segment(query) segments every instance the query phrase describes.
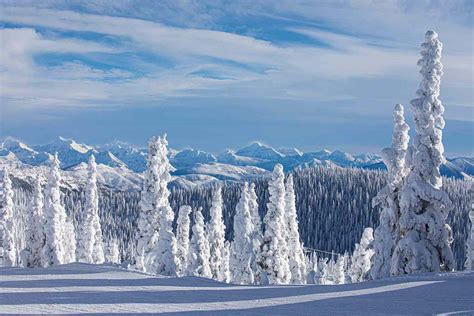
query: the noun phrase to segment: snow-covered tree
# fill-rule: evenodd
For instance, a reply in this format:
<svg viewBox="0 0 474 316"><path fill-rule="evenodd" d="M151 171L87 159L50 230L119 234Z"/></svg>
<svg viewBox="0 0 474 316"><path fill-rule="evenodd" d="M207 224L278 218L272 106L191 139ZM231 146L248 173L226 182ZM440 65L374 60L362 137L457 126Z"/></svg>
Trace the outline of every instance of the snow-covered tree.
<svg viewBox="0 0 474 316"><path fill-rule="evenodd" d="M209 260L210 258L210 253L208 241L206 235L204 222L204 218L200 208L196 209L198 210L194 210L194 224L192 228L192 236L189 248L188 259L188 273L191 275L203 277L210 278L212 277Z"/></svg>
<svg viewBox="0 0 474 316"><path fill-rule="evenodd" d="M184 205L179 208L176 232L177 246L177 250L176 255L178 264L177 267L177 276L184 276L187 271L187 267L189 247L190 227L190 220L189 215L192 211L191 207L187 205Z"/></svg>
<svg viewBox="0 0 474 316"><path fill-rule="evenodd" d="M64 245L64 263L69 263L76 262L76 237L75 228L73 223L73 219L71 217L67 218L66 217L66 222L64 232L64 237L63 241Z"/></svg>
<svg viewBox="0 0 474 316"><path fill-rule="evenodd" d="M236 212L234 218L234 238L231 244L231 251L230 264L232 275L232 282L236 284L254 284L254 272L252 269L253 247L252 239L252 232L254 231L251 214L250 213L250 196L248 184L244 183L239 201L236 207Z"/></svg>
<svg viewBox="0 0 474 316"><path fill-rule="evenodd" d="M172 230L172 222L174 218L174 213L169 203L169 191L167 187L171 179L170 172L174 170L168 160L167 153L168 153L166 135L162 137L152 137L149 142L148 149L147 172L146 170L140 204L141 208L138 221L137 242L136 256L135 259L136 268L153 273L167 275L176 275L176 240Z"/></svg>
<svg viewBox="0 0 474 316"><path fill-rule="evenodd" d="M249 189L249 209L253 225L252 224L253 230L251 234L251 239L253 248L252 255L251 266L254 273L254 283L259 284L261 283L261 273L262 273L260 265L258 263L258 259L260 256L262 241L263 240L262 227L261 219L259 213L259 208L257 195L255 189L255 183L251 183Z"/></svg>
<svg viewBox="0 0 474 316"><path fill-rule="evenodd" d="M66 263L70 259L66 252L66 250L69 254L70 249L65 249L65 245L67 217L65 209L61 202L61 194L60 190L61 176L59 169L59 160L57 154L54 154L52 161L45 193L44 224L45 234L45 244L42 251L43 257L43 262L44 266L56 265Z"/></svg>
<svg viewBox="0 0 474 316"><path fill-rule="evenodd" d="M290 282L294 284L304 284L306 277L306 262L302 242L301 244L299 231L294 188L293 175L289 174L286 183L285 210L286 240L288 252L288 260L291 273L291 278Z"/></svg>
<svg viewBox="0 0 474 316"><path fill-rule="evenodd" d="M88 177L85 192L85 200L84 217L81 224L77 250L78 257L78 261L87 263L98 264L103 263L105 259L104 254L102 232L99 216L98 192L97 183L97 167L94 156L92 154L89 158L88 167Z"/></svg>
<svg viewBox="0 0 474 316"><path fill-rule="evenodd" d="M364 229L360 242L356 246L351 259L351 269L350 271L352 282L361 282L367 280L368 278L369 271L371 267L371 261L374 254L373 245L373 229L369 227Z"/></svg>
<svg viewBox="0 0 474 316"><path fill-rule="evenodd" d="M43 227L44 223L43 213L44 205L44 201L40 177L38 176L33 186L33 194L28 207L28 214L26 230L25 248L21 251L21 257L22 265L26 267L43 267L42 258L42 250L45 244L45 236Z"/></svg>
<svg viewBox="0 0 474 316"><path fill-rule="evenodd" d="M376 279L390 276L391 259L394 249L399 237L398 224L398 220L400 216L400 191L407 173L408 169L406 165L406 154L408 147L409 137L408 132L410 127L405 123L404 114L404 107L400 104L396 104L394 111L394 125L392 137L392 143L390 148L385 148L382 152L382 158L388 170L388 183L377 195L373 200L373 207L381 204L383 208L379 217L379 226L375 229L374 238L374 252L373 265L370 274L372 279Z"/></svg>
<svg viewBox="0 0 474 316"><path fill-rule="evenodd" d="M468 238L466 242L466 261L464 267L466 270L471 271L469 270L474 270L474 204L471 203L471 209L469 213L470 227ZM471 195L474 190L474 183L472 183L471 188Z"/></svg>
<svg viewBox="0 0 474 316"><path fill-rule="evenodd" d="M269 201L267 204L267 212L264 218L265 230L259 262L263 273L267 276L269 284L285 284L289 282L291 277L288 261L288 251L286 241L286 237L285 228L286 230L284 211L285 213L285 186L284 181L285 177L282 165L276 164L268 184L269 195Z"/></svg>
<svg viewBox="0 0 474 316"><path fill-rule="evenodd" d="M158 154L159 160L158 177L159 181L156 185L155 206L158 211L159 229L157 242L152 251L154 257L152 261L153 265L151 271L158 274L171 276L176 275L177 260L176 257L176 239L172 229L174 217L174 213L170 205L169 198L170 193L168 189L168 185L171 180L171 173L174 169L169 162L168 157L168 143L165 135L159 139L159 145Z"/></svg>
<svg viewBox="0 0 474 316"><path fill-rule="evenodd" d="M141 197L139 205L140 209L137 225L136 238L137 243L134 257L135 268L144 272L148 270L149 255L154 247L158 237L159 221L159 214L157 206L158 200L160 176L160 170L161 158L159 153L161 142L159 138L155 137L151 137L148 143L147 170L144 175L143 187L141 193Z"/></svg>
<svg viewBox="0 0 474 316"><path fill-rule="evenodd" d="M440 93L440 82L442 73L441 55L442 45L434 31L428 31L425 36L425 41L422 45L422 58L417 62L421 67L422 82L417 92L418 98L411 101L411 105L413 110L416 133L414 137L410 158L412 165L409 174L401 192L399 229L401 237L394 250L391 265L391 274L395 275L420 272L437 271L451 271L454 267L454 261L451 248L452 236L451 228L445 223L448 213L452 207L452 203L446 193L441 190L442 180L440 173L440 166L445 160L443 155L442 130L445 124L443 117L444 107L438 98Z"/></svg>
<svg viewBox="0 0 474 316"><path fill-rule="evenodd" d="M222 259L225 241L225 230L226 228L223 219L222 209L223 205L222 194L222 189L220 186L213 191L212 202L210 210L210 220L207 226L207 233L210 249L210 267L213 278L219 281L224 281L224 271L222 261Z"/></svg>
<svg viewBox="0 0 474 316"><path fill-rule="evenodd" d="M121 262L121 257L120 253L119 244L117 238L114 238L109 240L107 244L106 249L105 261L109 263L118 264L122 263Z"/></svg>
<svg viewBox="0 0 474 316"><path fill-rule="evenodd" d="M222 267L223 275L224 277L223 282L229 283L232 281L230 267L230 258L231 246L229 241L225 241L223 252L222 261Z"/></svg>
<svg viewBox="0 0 474 316"><path fill-rule="evenodd" d="M0 188L0 224L1 250L0 254L1 264L6 267L17 266L17 247L15 237L14 207L13 200L13 196L12 183L10 179L8 169L5 167L2 174L2 182Z"/></svg>
<svg viewBox="0 0 474 316"><path fill-rule="evenodd" d="M344 268L345 262L344 256L339 255L336 262L335 266L334 275L334 283L337 284L345 284L345 270Z"/></svg>

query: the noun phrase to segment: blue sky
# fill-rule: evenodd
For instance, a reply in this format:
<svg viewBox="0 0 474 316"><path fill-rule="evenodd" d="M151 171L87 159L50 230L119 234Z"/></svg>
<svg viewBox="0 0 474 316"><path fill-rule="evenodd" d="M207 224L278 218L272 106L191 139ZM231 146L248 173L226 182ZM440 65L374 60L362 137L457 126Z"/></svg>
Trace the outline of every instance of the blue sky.
<svg viewBox="0 0 474 316"><path fill-rule="evenodd" d="M1 1L0 28L1 51L0 66L0 136L12 135L31 143L42 143L61 135L94 145L116 140L145 144L149 136L166 132L173 147L196 147L213 152L241 146L253 140L258 140L280 147L296 146L305 151L323 148L340 149L355 153L376 152L390 143L392 109L395 103L409 104L419 84L418 66L419 46L427 29L436 29L444 45L443 56L444 70L441 98L446 108L445 148L448 155L474 155L473 36L473 1L221 1Z"/></svg>

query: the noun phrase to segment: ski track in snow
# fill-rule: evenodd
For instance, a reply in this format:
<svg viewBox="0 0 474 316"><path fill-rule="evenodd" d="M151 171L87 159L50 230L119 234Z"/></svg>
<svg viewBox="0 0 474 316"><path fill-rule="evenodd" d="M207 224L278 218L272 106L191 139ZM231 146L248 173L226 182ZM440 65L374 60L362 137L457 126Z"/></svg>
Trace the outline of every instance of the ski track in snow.
<svg viewBox="0 0 474 316"><path fill-rule="evenodd" d="M405 277L378 282L370 282L339 286L234 286L197 278L177 278L155 277L108 266L94 266L82 264L73 264L45 269L0 268L0 314L31 314L44 313L67 314L99 313L118 314L151 313L155 314L180 312L184 313L225 314L285 314L293 312L299 314L331 313L340 314L389 314L432 313L450 313L466 315L474 315L474 286L463 288L464 284L473 285L474 274L442 274L435 277ZM437 302L437 296L432 294L440 289L445 289L445 302ZM454 281L465 280L457 285L459 292L453 291L456 287L446 287ZM401 302L405 303L409 309L393 310ZM372 310L370 306L371 302L380 307Z"/></svg>

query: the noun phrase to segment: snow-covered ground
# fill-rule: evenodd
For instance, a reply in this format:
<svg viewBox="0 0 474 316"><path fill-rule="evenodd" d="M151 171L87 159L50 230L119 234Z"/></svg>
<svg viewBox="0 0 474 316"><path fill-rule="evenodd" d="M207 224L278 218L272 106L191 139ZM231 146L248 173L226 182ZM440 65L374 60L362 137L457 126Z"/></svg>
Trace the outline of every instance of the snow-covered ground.
<svg viewBox="0 0 474 316"><path fill-rule="evenodd" d="M296 286L239 286L223 284L211 280L187 277L183 278L170 278L156 277L128 271L113 266L101 265L71 264L44 269L0 268L0 314L23 314L46 313L67 314L89 313L93 314L104 313L124 314L153 313L220 314L225 315L233 314L298 315L333 314L368 315L377 314L439 314L474 315L474 273L451 273L404 277L355 284L327 286L314 285Z"/></svg>

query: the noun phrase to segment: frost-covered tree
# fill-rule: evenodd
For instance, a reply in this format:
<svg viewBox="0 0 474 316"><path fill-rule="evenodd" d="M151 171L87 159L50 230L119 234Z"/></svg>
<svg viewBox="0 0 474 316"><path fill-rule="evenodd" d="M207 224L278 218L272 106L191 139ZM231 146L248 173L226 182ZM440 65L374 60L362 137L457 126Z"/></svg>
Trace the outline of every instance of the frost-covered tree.
<svg viewBox="0 0 474 316"><path fill-rule="evenodd" d="M43 257L43 262L44 266L48 266L67 263L70 260L69 255L71 249L65 249L67 218L65 209L61 202L61 194L60 190L61 176L59 169L59 160L57 154L55 154L51 162L51 167L45 192L44 224L45 234L45 244L42 251ZM72 238L74 236L68 236Z"/></svg>
<svg viewBox="0 0 474 316"><path fill-rule="evenodd" d="M135 260L137 268L148 272L166 275L176 275L176 240L172 230L172 224L174 217L174 213L171 207L168 199L170 194L167 186L171 179L170 172L174 170L168 160L167 153L168 153L166 135L162 137L152 137L149 142L148 149L147 172L146 170L140 204L141 209L138 220L137 243L136 255Z"/></svg>
<svg viewBox="0 0 474 316"><path fill-rule="evenodd" d="M78 257L78 261L93 264L99 264L105 262L104 254L102 232L99 216L98 192L97 183L97 167L94 156L92 154L89 158L88 167L88 177L85 192L85 200L84 217L81 224L77 250Z"/></svg>
<svg viewBox="0 0 474 316"><path fill-rule="evenodd" d="M253 230L251 234L251 239L253 248L252 255L251 266L254 273L254 283L259 284L261 283L261 273L262 273L260 265L258 263L258 259L260 256L261 249L263 237L262 230L262 226L261 219L259 213L259 209L258 200L255 187L255 183L251 183L249 189L249 209L253 225L252 224Z"/></svg>
<svg viewBox="0 0 474 316"><path fill-rule="evenodd" d="M224 277L223 282L229 283L232 281L230 267L230 255L231 249L230 251L231 246L229 241L225 241L223 252L222 261L222 267L223 275Z"/></svg>
<svg viewBox="0 0 474 316"><path fill-rule="evenodd" d="M64 232L64 237L63 241L64 245L64 263L69 263L76 262L76 236L75 229L72 218L66 218L66 222Z"/></svg>
<svg viewBox="0 0 474 316"><path fill-rule="evenodd" d="M121 262L121 258L119 246L119 242L118 242L117 238L114 238L109 240L107 244L106 249L105 261L109 263L118 264L122 263Z"/></svg>
<svg viewBox="0 0 474 316"><path fill-rule="evenodd" d="M187 267L189 247L190 227L190 220L189 215L193 209L188 205L184 205L179 208L177 223L176 233L177 245L177 249L176 256L178 265L177 266L177 276L184 276L187 271Z"/></svg>
<svg viewBox="0 0 474 316"><path fill-rule="evenodd" d="M252 232L254 231L250 209L250 196L248 184L244 183L239 201L236 207L236 212L234 218L234 238L231 244L231 251L230 264L232 275L232 282L236 284L254 284L254 272L252 269L253 247L252 239Z"/></svg>
<svg viewBox="0 0 474 316"><path fill-rule="evenodd" d="M365 228L360 241L356 246L351 259L351 269L350 271L352 282L361 282L367 280L368 278L369 271L371 267L371 261L374 253L373 246L373 229L369 227L370 228Z"/></svg>
<svg viewBox="0 0 474 316"><path fill-rule="evenodd" d="M291 273L291 278L290 282L294 284L304 284L306 277L306 262L302 242L301 244L300 238L296 206L296 202L293 179L293 175L289 174L287 178L286 185L285 208L286 239L288 254L288 260Z"/></svg>
<svg viewBox="0 0 474 316"><path fill-rule="evenodd" d="M264 218L265 230L260 256L259 263L270 284L285 284L289 282L291 277L288 261L288 251L286 241L286 237L285 228L286 230L284 211L285 213L285 186L284 181L285 177L282 165L276 164L268 184L269 196L269 201L267 204L267 212Z"/></svg>
<svg viewBox="0 0 474 316"><path fill-rule="evenodd" d="M474 204L471 204L471 209L469 213L470 227L468 238L466 242L466 256L465 269L469 271L474 270ZM471 192L473 191L474 187L474 183L473 182Z"/></svg>
<svg viewBox="0 0 474 316"><path fill-rule="evenodd" d="M188 259L188 273L191 275L203 277L210 278L212 277L209 260L210 258L210 253L208 241L206 235L204 222L204 218L200 208L196 209L198 210L194 210L194 224L192 228L192 236L189 248Z"/></svg>
<svg viewBox="0 0 474 316"><path fill-rule="evenodd" d="M137 243L134 257L135 268L144 272L149 270L150 253L155 246L158 237L159 221L158 201L160 176L160 170L161 158L159 153L161 141L158 137L151 137L148 143L147 169L144 175L143 187L141 193L141 197L139 205L140 209L137 223L136 240Z"/></svg>
<svg viewBox="0 0 474 316"><path fill-rule="evenodd" d="M42 258L42 250L45 244L45 236L43 227L44 223L43 213L44 205L44 200L41 183L41 178L38 176L33 186L33 194L28 207L28 214L26 230L25 248L21 251L21 257L22 265L26 267L43 267Z"/></svg>
<svg viewBox="0 0 474 316"><path fill-rule="evenodd" d="M452 207L452 203L446 193L441 190L442 184L442 179L440 175L440 166L445 160L443 155L442 130L445 124L443 117L444 107L438 98L440 93L440 82L442 73L441 55L442 45L434 31L428 31L425 36L425 41L422 45L422 58L417 62L421 67L422 82L417 92L418 98L411 101L411 105L413 110L416 133L413 140L413 146L410 159L412 164L409 174L401 192L399 229L401 237L394 250L391 265L391 274L396 275L419 272L440 271L451 271L454 267L453 254L450 245L452 241L452 235L451 228L446 223L447 216Z"/></svg>
<svg viewBox="0 0 474 316"><path fill-rule="evenodd" d="M210 210L210 220L207 226L207 233L210 249L210 267L213 278L219 281L224 281L224 271L222 261L222 259L225 241L225 230L226 228L223 220L222 207L223 209L222 190L220 186L212 193L212 202Z"/></svg>
<svg viewBox="0 0 474 316"><path fill-rule="evenodd" d="M17 247L15 237L14 207L13 200L13 196L12 183L10 179L8 169L5 167L2 174L2 181L0 189L0 229L1 245L0 259L2 260L1 264L6 267L17 266Z"/></svg>
<svg viewBox="0 0 474 316"><path fill-rule="evenodd" d="M400 192L409 167L406 164L406 154L408 147L409 137L408 133L409 127L404 118L404 107L400 104L396 104L394 111L394 125L392 137L392 143L390 148L385 148L382 152L382 158L388 170L388 183L377 195L373 200L373 206L381 205L383 207L379 217L379 226L375 229L374 236L374 252L373 265L370 274L372 279L376 279L390 276L391 259L394 249L399 237L398 224L398 220L400 216Z"/></svg>
<svg viewBox="0 0 474 316"><path fill-rule="evenodd" d="M345 271L344 266L345 264L344 259L345 261L344 256L339 255L336 262L335 266L334 275L334 283L337 284L345 284Z"/></svg>
<svg viewBox="0 0 474 316"><path fill-rule="evenodd" d="M159 159L158 174L158 182L155 187L155 197L154 204L158 211L159 229L157 242L152 251L153 257L152 261L153 263L151 271L157 274L171 276L176 275L176 268L177 264L176 253L176 239L172 229L174 217L174 212L170 205L169 198L170 193L168 189L168 185L171 180L171 173L174 169L169 162L168 157L168 143L165 135L159 139L158 155Z"/></svg>

